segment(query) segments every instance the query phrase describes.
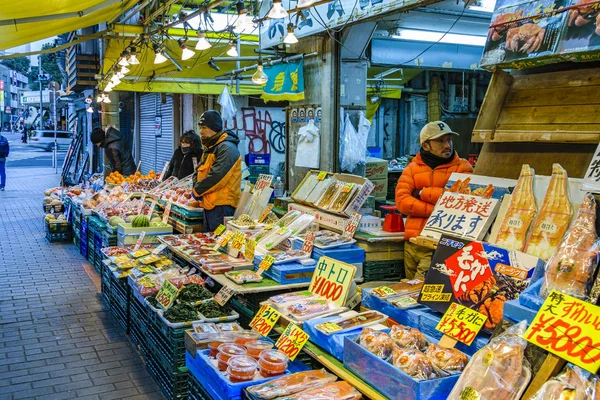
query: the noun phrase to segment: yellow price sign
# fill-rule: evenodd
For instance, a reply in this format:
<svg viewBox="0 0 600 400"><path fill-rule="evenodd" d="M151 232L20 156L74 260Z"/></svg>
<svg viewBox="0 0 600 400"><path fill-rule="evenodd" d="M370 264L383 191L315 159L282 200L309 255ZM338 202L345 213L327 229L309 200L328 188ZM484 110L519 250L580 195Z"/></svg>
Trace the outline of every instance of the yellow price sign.
<svg viewBox="0 0 600 400"><path fill-rule="evenodd" d="M467 345L471 344L487 320L486 316L474 310L456 303L452 303L445 313L436 327L436 329L446 335Z"/></svg>
<svg viewBox="0 0 600 400"><path fill-rule="evenodd" d="M324 180L327 176L327 171L320 171L318 174L317 179L320 181Z"/></svg>
<svg viewBox="0 0 600 400"><path fill-rule="evenodd" d="M233 240L231 246L235 250L239 251L241 250L245 240L246 239L246 235L242 232L238 231L233 236Z"/></svg>
<svg viewBox="0 0 600 400"><path fill-rule="evenodd" d="M262 274L262 272L266 271L272 266L275 261L275 258L269 254L266 254L259 265L259 274Z"/></svg>
<svg viewBox="0 0 600 400"><path fill-rule="evenodd" d="M324 322L326 323L322 323L315 325L315 328L323 332L324 333L329 334L337 332L342 330L342 328L338 325L332 322Z"/></svg>
<svg viewBox="0 0 600 400"><path fill-rule="evenodd" d="M293 323L290 323L282 334L277 341L275 345L278 349L289 357L290 361L294 360L309 338L309 335Z"/></svg>
<svg viewBox="0 0 600 400"><path fill-rule="evenodd" d="M251 322L249 326L257 332L263 336L267 336L273 328L282 314L268 305L263 305L259 310Z"/></svg>
<svg viewBox="0 0 600 400"><path fill-rule="evenodd" d="M342 193L346 193L351 191L354 186L354 183L346 183L343 189L342 188Z"/></svg>
<svg viewBox="0 0 600 400"><path fill-rule="evenodd" d="M352 265L335 260L329 257L321 257L318 262L309 287L309 291L315 294L323 297L333 302L340 307L344 307L348 293L356 272L356 267Z"/></svg>
<svg viewBox="0 0 600 400"><path fill-rule="evenodd" d="M269 204L259 218L257 222L260 223L262 223L267 217L269 213L270 213L274 206L274 204Z"/></svg>
<svg viewBox="0 0 600 400"><path fill-rule="evenodd" d="M375 288L371 291L379 297L388 297L396 294L395 290L387 286L382 286Z"/></svg>
<svg viewBox="0 0 600 400"><path fill-rule="evenodd" d="M159 305L165 310L171 307L179 292L179 289L169 281L165 280L161 287L161 288L156 296L156 299Z"/></svg>
<svg viewBox="0 0 600 400"><path fill-rule="evenodd" d="M256 240L255 240L248 238L246 239L244 255L246 261L251 262L254 260L255 251L257 243Z"/></svg>
<svg viewBox="0 0 600 400"><path fill-rule="evenodd" d="M225 247L227 244L232 238L234 234L235 233L231 231L227 231L227 232L223 234L219 240L218 240L216 245L214 247L215 250L217 250L221 247Z"/></svg>
<svg viewBox="0 0 600 400"><path fill-rule="evenodd" d="M592 373L596 373L600 367L600 339L598 333L598 321L600 321L600 307L554 290L548 296L524 335L526 340Z"/></svg>
<svg viewBox="0 0 600 400"><path fill-rule="evenodd" d="M221 224L215 229L214 234L215 236L219 236L224 232L226 228L225 225Z"/></svg>

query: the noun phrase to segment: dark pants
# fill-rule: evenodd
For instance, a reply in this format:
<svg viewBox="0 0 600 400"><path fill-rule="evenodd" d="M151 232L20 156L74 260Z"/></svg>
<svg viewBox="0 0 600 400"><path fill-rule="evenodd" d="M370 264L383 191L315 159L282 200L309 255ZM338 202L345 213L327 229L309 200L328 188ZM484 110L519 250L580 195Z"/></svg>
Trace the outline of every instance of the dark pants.
<svg viewBox="0 0 600 400"><path fill-rule="evenodd" d="M0 188L4 188L6 183L6 175L5 168L6 158L2 158L4 159L0 159Z"/></svg>
<svg viewBox="0 0 600 400"><path fill-rule="evenodd" d="M233 216L235 212L235 208L231 206L217 206L211 210L204 210L203 228L205 232L213 232L219 225L224 223L224 217L229 216Z"/></svg>

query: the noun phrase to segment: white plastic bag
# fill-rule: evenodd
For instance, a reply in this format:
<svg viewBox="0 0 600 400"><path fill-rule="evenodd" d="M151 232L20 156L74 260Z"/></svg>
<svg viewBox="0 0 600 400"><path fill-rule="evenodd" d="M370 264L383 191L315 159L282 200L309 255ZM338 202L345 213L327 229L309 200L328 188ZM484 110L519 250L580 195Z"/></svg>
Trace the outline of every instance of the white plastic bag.
<svg viewBox="0 0 600 400"><path fill-rule="evenodd" d="M356 168L358 164L365 164L367 151L366 147L370 126L370 122L365 118L364 113L361 112L357 131L352 124L348 114L346 114L345 119L343 135L343 145L341 150L342 154L341 165L342 170L348 171L352 171Z"/></svg>
<svg viewBox="0 0 600 400"><path fill-rule="evenodd" d="M308 124L300 128L298 132L298 138L299 136L297 147L295 165L298 167L319 168L320 154L320 141L319 128L314 124L314 120L309 120Z"/></svg>
<svg viewBox="0 0 600 400"><path fill-rule="evenodd" d="M228 120L234 117L237 111L236 105L234 100L230 94L227 86L224 86L223 90L221 94L218 99L218 102L221 106L221 116L224 121Z"/></svg>

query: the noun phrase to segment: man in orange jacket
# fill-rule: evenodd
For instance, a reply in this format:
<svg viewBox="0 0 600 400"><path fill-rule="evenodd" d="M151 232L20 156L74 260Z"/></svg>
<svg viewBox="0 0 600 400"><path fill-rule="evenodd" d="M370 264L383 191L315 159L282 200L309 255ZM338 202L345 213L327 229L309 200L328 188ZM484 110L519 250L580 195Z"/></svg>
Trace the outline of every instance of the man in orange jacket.
<svg viewBox="0 0 600 400"><path fill-rule="evenodd" d="M424 227L450 176L453 172L470 173L474 170L467 160L460 158L453 148L452 137L459 134L452 131L448 125L441 121L434 121L425 125L420 132L421 150L403 172L397 184L395 195L396 206L400 212L408 216L405 229L404 256L404 262L406 277L410 279L423 277L429 268L433 251L429 249L409 242L409 238L418 236Z"/></svg>

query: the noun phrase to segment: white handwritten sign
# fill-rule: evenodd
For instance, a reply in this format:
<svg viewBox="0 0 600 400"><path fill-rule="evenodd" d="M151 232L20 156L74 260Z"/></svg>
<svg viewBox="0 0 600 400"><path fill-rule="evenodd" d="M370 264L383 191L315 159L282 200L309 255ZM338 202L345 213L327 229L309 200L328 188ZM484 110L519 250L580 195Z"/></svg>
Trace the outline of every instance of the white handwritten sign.
<svg viewBox="0 0 600 400"><path fill-rule="evenodd" d="M586 172L582 186L582 190L587 192L600 193L600 144L599 144L590 163Z"/></svg>

